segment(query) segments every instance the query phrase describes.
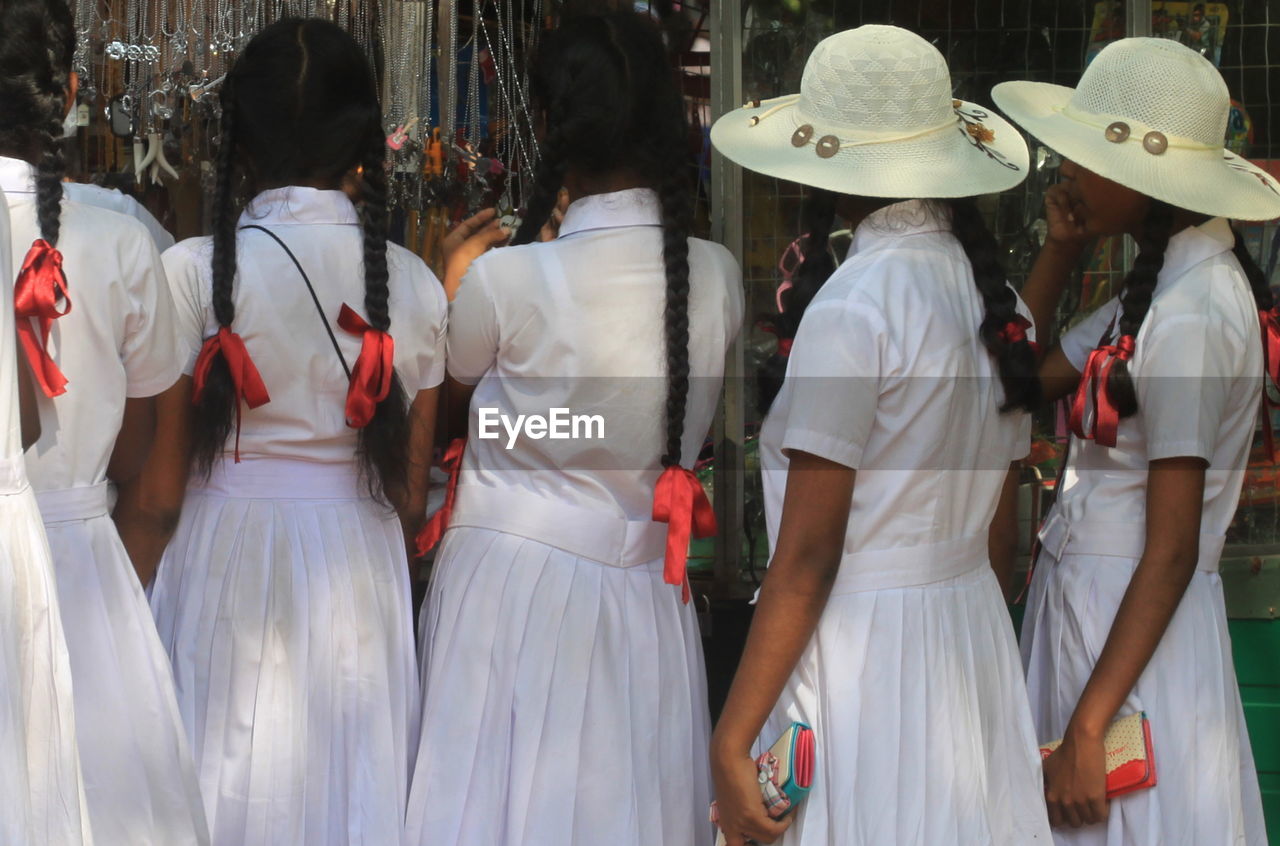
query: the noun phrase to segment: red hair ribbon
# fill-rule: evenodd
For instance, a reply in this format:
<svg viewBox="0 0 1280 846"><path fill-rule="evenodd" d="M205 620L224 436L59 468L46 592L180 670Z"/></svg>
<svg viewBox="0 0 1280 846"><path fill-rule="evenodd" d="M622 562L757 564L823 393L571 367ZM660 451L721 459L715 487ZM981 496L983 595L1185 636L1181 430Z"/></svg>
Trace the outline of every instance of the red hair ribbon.
<svg viewBox="0 0 1280 846"><path fill-rule="evenodd" d="M464 438L457 438L450 443L442 459L442 466L449 474L444 503L425 525L416 538L416 547L419 556L424 556L439 543L450 524L455 501L457 485L466 442Z"/></svg>
<svg viewBox="0 0 1280 846"><path fill-rule="evenodd" d="M14 303L19 338L32 371L45 394L51 398L65 393L68 381L48 352L47 344L52 322L60 317L70 313L72 306L62 265L62 254L45 239L37 239L29 250L15 284ZM32 323L32 319L38 320L38 330Z"/></svg>
<svg viewBox="0 0 1280 846"><path fill-rule="evenodd" d="M790 356L794 339L784 338L777 341L777 353L785 358Z"/></svg>
<svg viewBox="0 0 1280 846"><path fill-rule="evenodd" d="M701 483L693 472L676 464L665 469L659 478L655 490L653 505L653 520L668 523L668 528L664 564L664 582L682 587L682 602L688 603L691 595L687 573L687 559L691 535L700 538L712 536L718 531L715 515Z"/></svg>
<svg viewBox="0 0 1280 846"><path fill-rule="evenodd" d="M376 411L377 404L386 399L390 392L394 373L394 340L387 332L376 330L347 305L343 303L338 320L339 327L350 334L362 337L362 348L352 370L345 408L346 424L353 428L363 428L371 421Z"/></svg>
<svg viewBox="0 0 1280 846"><path fill-rule="evenodd" d="M1259 311L1265 377L1270 379L1274 386L1280 387L1280 305L1268 311ZM1261 411L1264 442L1269 460L1274 464L1276 459L1272 416L1270 412L1278 406L1271 398L1264 378L1264 384Z"/></svg>
<svg viewBox="0 0 1280 846"><path fill-rule="evenodd" d="M1020 314L1013 317L998 333L998 338L1008 345L1024 342L1029 343L1034 353L1038 355L1040 350L1039 345L1029 340L1026 330L1032 327L1032 322Z"/></svg>
<svg viewBox="0 0 1280 846"><path fill-rule="evenodd" d="M1134 335L1124 335L1119 338L1115 344L1099 346L1090 353L1073 402L1070 418L1070 427L1077 437L1094 440L1101 446L1115 447L1118 435L1119 413L1108 397L1107 389L1112 368L1117 361L1127 361L1132 357L1135 347ZM1084 420L1087 403L1093 399L1094 415L1091 428L1086 430Z"/></svg>
<svg viewBox="0 0 1280 846"><path fill-rule="evenodd" d="M216 335L206 339L197 359L194 370L194 381L193 404L198 403L202 397L210 370L216 357L220 355L228 365L234 389L236 418L236 438L233 458L237 464L240 460L239 449L242 399L252 410L269 402L270 398L262 378L253 362L241 337L226 327L221 327Z"/></svg>

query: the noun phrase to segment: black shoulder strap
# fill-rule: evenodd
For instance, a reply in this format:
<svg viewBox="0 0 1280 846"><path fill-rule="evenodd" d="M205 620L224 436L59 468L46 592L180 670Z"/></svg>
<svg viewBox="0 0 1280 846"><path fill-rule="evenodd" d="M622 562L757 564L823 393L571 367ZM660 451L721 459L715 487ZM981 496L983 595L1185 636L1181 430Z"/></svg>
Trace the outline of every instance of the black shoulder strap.
<svg viewBox="0 0 1280 846"><path fill-rule="evenodd" d="M351 378L351 372L321 305L313 286L297 258L287 245L276 235L264 227L257 225L248 225L240 227L241 231L250 229L260 231L264 233L276 241L289 257L297 269L307 287L322 323L329 337L348 380Z"/></svg>

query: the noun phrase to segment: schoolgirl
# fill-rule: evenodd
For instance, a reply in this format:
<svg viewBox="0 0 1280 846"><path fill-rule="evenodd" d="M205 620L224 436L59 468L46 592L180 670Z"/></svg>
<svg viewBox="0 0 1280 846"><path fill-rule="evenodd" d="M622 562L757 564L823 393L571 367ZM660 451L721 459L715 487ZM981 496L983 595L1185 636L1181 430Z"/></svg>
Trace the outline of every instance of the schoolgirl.
<svg viewBox="0 0 1280 846"><path fill-rule="evenodd" d="M546 126L533 195L513 246L492 251L472 264L452 304L448 345L451 400L471 405L471 434L421 622L423 676L422 729L408 811L407 842L419 846L589 846L700 846L710 838L706 746L710 727L698 624L683 585L689 531L710 530L714 517L689 467L710 425L721 383L725 350L737 331L742 309L739 271L725 249L691 237L684 108L658 31L642 17L617 15L568 20L541 45L531 80ZM528 430L514 441L483 436L482 420L557 410L597 417L603 425L562 441ZM555 241L532 244L564 185L571 199Z"/></svg>
<svg viewBox="0 0 1280 846"><path fill-rule="evenodd" d="M13 310L0 307L0 797L0 842L18 844L55 842L78 846L92 842L78 755L70 668L49 549L37 503L26 474L23 452L39 438L41 428L30 371L17 343ZM23 38L38 44L49 25L49 11L41 2L0 2L0 145L16 140L12 121L33 80L21 78L26 66L9 58ZM0 203L0 302L12 302L13 288L10 218L7 201Z"/></svg>
<svg viewBox="0 0 1280 846"><path fill-rule="evenodd" d="M1259 791L1235 677L1218 566L1226 531L1235 512L1257 420L1261 375L1280 365L1262 346L1280 341L1271 291L1226 219L1262 220L1280 216L1280 194L1272 177L1222 149L1230 105L1227 87L1212 63L1191 49L1164 39L1125 39L1105 48L1089 66L1076 89L1029 82L1003 83L993 93L998 105L1024 128L1063 155L1062 183L1048 195L1049 238L1024 291L1040 327L1048 323L1083 244L1096 236L1132 234L1140 252L1117 297L1066 333L1041 368L1050 395L1074 394L1070 449L1057 500L1041 532L1042 549L1030 591L1022 651L1040 740L1066 739L1045 764L1045 789L1058 843L1118 846L1259 846L1266 842ZM1112 718L1145 711L1150 724L1158 784L1107 804L1103 737ZM1268 329L1260 339L1259 314Z"/></svg>
<svg viewBox="0 0 1280 846"><path fill-rule="evenodd" d="M48 533L74 686L74 704L89 815L97 844L203 844L208 840L198 788L175 698L172 675L144 596L108 512L108 480L124 481L141 469L154 425L154 395L170 387L180 375L170 295L153 242L141 225L122 215L63 199L61 139L54 132L76 87L71 68L75 37L72 15L62 0L13 0L4 4L0 39L4 116L0 132L0 182L7 196L13 256L24 256L14 290L19 337L39 387L40 440L26 458L26 468Z"/></svg>
<svg viewBox="0 0 1280 846"><path fill-rule="evenodd" d="M151 600L160 635L174 667L179 704L190 737L214 843L222 846L394 844L402 834L411 750L416 742L416 676L406 542L422 521L437 387L443 378L445 302L440 285L418 258L387 241L385 150L373 72L354 38L325 20L289 18L262 29L239 56L224 84L213 237L182 242L164 255L183 338L190 348L183 390L193 391L194 403L172 403L179 419L163 421L156 452L130 518L159 532L175 511L174 478L186 479L185 437L195 466L180 520L153 583ZM253 198L237 216L234 193L243 178Z"/></svg>
<svg viewBox="0 0 1280 846"><path fill-rule="evenodd" d="M786 377L761 431L761 457L772 558L742 660L716 731L711 753L720 825L730 846L749 841L852 846L1018 846L1050 842L1035 739L1010 622L994 566L1006 580L1012 551L989 542L989 535L1015 519L1016 463L1029 451L1029 415L1039 398L1032 333L1024 308L1002 274L994 241L971 197L1015 187L1026 175L1027 149L1015 128L976 105L952 99L950 75L942 55L919 36L896 27L868 25L833 35L819 44L807 61L799 95L753 104L718 120L711 141L729 158L756 171L809 185L804 259L776 326L790 349ZM758 739L766 749L794 720L810 725L816 736L815 783L804 806L780 823L767 815L751 752ZM826 241L837 213L855 230L848 258L834 272Z"/></svg>

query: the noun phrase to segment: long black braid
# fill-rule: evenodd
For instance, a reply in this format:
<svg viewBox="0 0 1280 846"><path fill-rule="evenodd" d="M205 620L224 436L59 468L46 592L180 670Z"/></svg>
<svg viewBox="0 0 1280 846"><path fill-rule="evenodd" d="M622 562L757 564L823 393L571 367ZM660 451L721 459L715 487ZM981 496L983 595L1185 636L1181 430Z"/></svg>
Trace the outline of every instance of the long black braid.
<svg viewBox="0 0 1280 846"><path fill-rule="evenodd" d="M1150 307L1174 224L1174 209L1166 203L1152 199L1143 223L1142 232L1138 242L1139 252L1133 268L1123 281L1117 335L1135 338ZM1128 362L1125 358L1116 357L1107 386L1107 397L1122 419L1131 416L1138 411L1137 397Z"/></svg>
<svg viewBox="0 0 1280 846"><path fill-rule="evenodd" d="M1233 252L1239 262L1248 281L1258 309L1262 311L1270 311L1275 305L1274 295L1268 284L1264 273L1249 252L1245 243L1238 230L1233 227L1232 232L1234 237Z"/></svg>
<svg viewBox="0 0 1280 846"><path fill-rule="evenodd" d="M37 218L41 237L56 247L60 236L62 187L65 164L60 138L75 46L74 18L64 0L0 0L0 150L6 155L27 160L36 166Z"/></svg>
<svg viewBox="0 0 1280 846"><path fill-rule="evenodd" d="M588 175L628 170L659 193L661 208L664 268L667 281L664 326L667 372L666 432L661 459L663 468L680 464L689 384L689 238L691 227L689 171L683 156L688 144L688 126L681 97L660 33L652 22L631 13L571 17L542 43L531 77L533 93L546 115L546 132L541 147L541 159L523 222L512 243L531 243L549 218L569 167Z"/></svg>
<svg viewBox="0 0 1280 846"><path fill-rule="evenodd" d="M222 92L223 111L214 205L212 302L218 325L231 328L235 315L234 284L237 268L237 181L244 173L251 177L253 191L292 185L340 185L344 177L358 166L362 172L360 211L367 320L375 330L390 329L387 248L387 191L380 109L373 73L359 45L340 27L319 19L283 19L265 28L252 40L229 73ZM386 399L380 403L371 422L359 431L357 453L361 472L373 496L380 499L403 488L408 460L408 400L398 374ZM198 466L207 472L224 452L234 416L235 402L229 370L220 356L210 371L194 422L193 450Z"/></svg>
<svg viewBox="0 0 1280 846"><path fill-rule="evenodd" d="M1007 330L1019 317L1016 307L1017 297L1007 283L1007 278L1000 260L997 241L988 228L975 201L971 198L942 201L950 208L952 232L963 248L970 263L975 283L985 305L985 315L979 327L979 335L988 350L996 360L1005 398L1001 411L1016 409L1032 412L1040 405L1041 389L1038 374L1038 358L1032 344L1023 336L1011 337Z"/></svg>

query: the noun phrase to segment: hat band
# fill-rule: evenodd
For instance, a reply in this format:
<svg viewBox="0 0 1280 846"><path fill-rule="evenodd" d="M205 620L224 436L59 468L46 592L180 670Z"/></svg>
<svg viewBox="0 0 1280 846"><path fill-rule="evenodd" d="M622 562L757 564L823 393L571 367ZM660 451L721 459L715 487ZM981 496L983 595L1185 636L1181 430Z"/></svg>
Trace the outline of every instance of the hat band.
<svg viewBox="0 0 1280 846"><path fill-rule="evenodd" d="M839 143L841 149L851 147L907 141L951 129L961 120L958 114L955 118L940 124L911 132L871 137L864 136L853 138L848 138L832 135ZM786 96L764 103L771 104L767 110L749 119L749 126L754 127L786 108L797 104L800 98L796 96ZM758 102L748 105L758 107L763 104ZM814 130L809 137L815 137L819 134Z"/></svg>
<svg viewBox="0 0 1280 846"><path fill-rule="evenodd" d="M1069 103L1057 108L1059 113L1075 122L1101 130L1105 140L1111 143L1125 143L1131 141L1143 144L1147 151L1156 154L1163 153L1165 149L1176 149L1197 152L1220 152L1224 149L1222 145L1212 146L1181 136L1168 136L1158 130L1152 130L1144 134L1139 131L1131 131L1129 125L1123 121L1109 121L1101 115L1076 109ZM1159 152L1151 148L1149 138L1152 134L1160 136ZM1112 128L1118 125L1123 127L1123 135L1112 134ZM1138 124L1135 120L1135 130Z"/></svg>

